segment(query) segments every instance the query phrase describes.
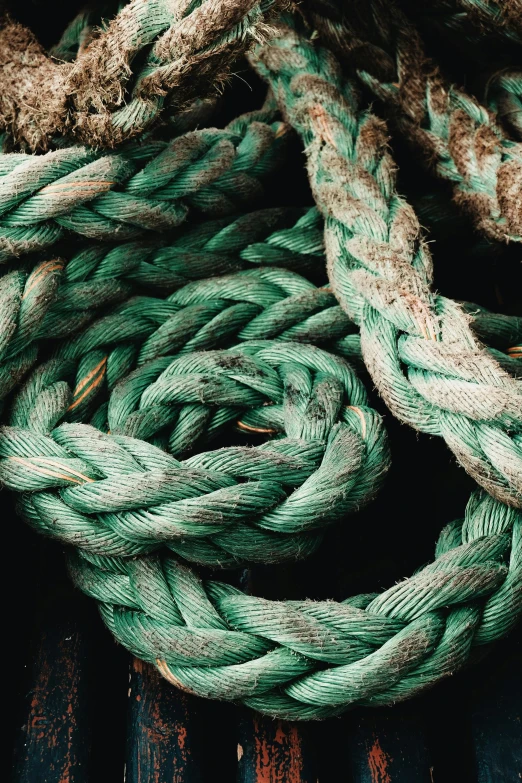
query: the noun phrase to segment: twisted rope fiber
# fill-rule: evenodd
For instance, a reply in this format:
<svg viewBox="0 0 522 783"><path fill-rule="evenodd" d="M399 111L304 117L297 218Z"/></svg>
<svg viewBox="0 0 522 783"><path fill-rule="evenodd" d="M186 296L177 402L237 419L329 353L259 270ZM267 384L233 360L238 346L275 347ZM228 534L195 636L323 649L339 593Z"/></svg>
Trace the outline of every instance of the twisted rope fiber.
<svg viewBox="0 0 522 783"><path fill-rule="evenodd" d="M322 220L316 210L268 208L236 217L210 221L189 228L175 238L138 241L110 246L99 244L88 245L75 254L68 263L60 259L49 259L38 263L30 271L15 269L0 278L0 401L18 384L37 359L41 340L64 339L83 329L109 304L124 300L147 289L169 293L190 281L218 274L230 273L252 265L278 265L313 272L324 266ZM167 306L143 297L130 313L128 305L122 318L121 340L124 345L133 335L138 342L144 339L144 324L150 322L151 333L177 311L175 305ZM253 314L273 299L264 300L257 310L251 295L250 305ZM105 338L102 324L115 324L115 317L100 325L101 347ZM148 308L150 301L154 306L155 318L150 319ZM118 332L113 330L108 338L118 340ZM245 297L254 292L247 287L244 292ZM209 310L209 322L216 313ZM266 285L259 288L260 296L266 289ZM502 339L500 348L510 343ZM284 298L283 289L277 289Z"/></svg>
<svg viewBox="0 0 522 783"><path fill-rule="evenodd" d="M149 378L135 414L125 409L135 401L123 395L109 411L110 436L84 424L63 425L46 434L63 408L64 384L57 384L29 406L23 397L10 418L15 426L2 430L0 475L6 486L25 493L18 502L22 515L41 532L93 554L134 557L166 545L190 560L224 567L244 562L272 562L309 555L321 540L315 531L365 504L379 488L388 465L387 441L381 419L369 406L363 387L345 360L311 346L273 341L247 342L231 350L189 353L167 363L155 382ZM193 447L199 435L208 438L239 418L241 428L276 435L276 439L259 447L233 447L197 454L182 462L125 433L139 428L141 438L167 426L170 432L169 448L178 455Z"/></svg>
<svg viewBox="0 0 522 783"><path fill-rule="evenodd" d="M222 215L235 212L249 201L260 197L263 191L261 183L281 163L286 144L287 126L274 119L270 110L244 114L223 129L208 129L190 132L168 143L156 142L131 144L117 153L106 154L82 147L72 147L36 156L13 153L0 156L0 263L21 254L49 247L58 241L67 230L92 239L129 240L152 231L157 232L175 228L186 219L190 209L213 215Z"/></svg>
<svg viewBox="0 0 522 783"><path fill-rule="evenodd" d="M487 90L488 106L499 115L516 139L522 140L522 69L509 68L495 74L488 83Z"/></svg>
<svg viewBox="0 0 522 783"><path fill-rule="evenodd" d="M95 146L112 147L143 132L158 117L167 97L179 108L196 98L205 96L227 78L231 65L253 40L263 33L271 0L175 0L131 0L77 58L74 63L58 63L47 56L30 31L5 17L0 32L0 77L3 88L0 98L0 124L8 129L15 142L24 144L33 150L46 150L55 134L72 133L80 142ZM147 54L137 73L132 72L132 63L141 51Z"/></svg>
<svg viewBox="0 0 522 783"><path fill-rule="evenodd" d="M289 27L281 27L278 35L251 55L256 68L269 81L287 117L303 138L307 155L309 177L317 205L326 217L325 237L330 279L336 296L350 317L360 325L363 359L376 386L392 413L418 430L443 437L466 470L490 493L507 504L522 506L522 396L519 385L483 349L471 333L468 319L454 302L431 292L431 259L414 212L395 191L395 167L387 149L383 123L371 115L359 110L352 85L343 83L336 62L326 50L316 49Z"/></svg>
<svg viewBox="0 0 522 783"><path fill-rule="evenodd" d="M453 183L454 199L473 219L478 230L497 241L522 241L522 144L507 139L502 128L491 113L471 96L447 83L434 63L427 59L418 33L398 8L380 0L373 0L367 10L371 13L371 20L354 21L348 6L341 22L336 20L335 25L324 15L329 13L329 5L310 5L312 21L326 42L353 62L359 77L377 96L394 109L394 119L398 128L422 154L429 167L440 177Z"/></svg>
<svg viewBox="0 0 522 783"><path fill-rule="evenodd" d="M106 393L135 368L142 368L144 374L162 372L167 357L173 358L181 353L227 347L240 340L273 338L326 345L347 358L359 358L359 336L353 334L355 328L329 290L318 289L303 278L286 270L274 268L251 270L189 284L165 299L139 296L131 298L97 320L77 336L62 342L50 360L38 366L19 391L14 406L18 416L26 418L40 395L43 400L42 407L30 415L45 429L54 416L56 422L67 412L68 420L84 421L105 398Z"/></svg>

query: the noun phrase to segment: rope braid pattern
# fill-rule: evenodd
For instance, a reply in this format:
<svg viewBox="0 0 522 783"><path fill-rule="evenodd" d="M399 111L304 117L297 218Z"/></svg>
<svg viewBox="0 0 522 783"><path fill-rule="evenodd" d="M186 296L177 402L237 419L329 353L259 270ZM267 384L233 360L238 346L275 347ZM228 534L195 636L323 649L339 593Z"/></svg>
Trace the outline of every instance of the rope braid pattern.
<svg viewBox="0 0 522 783"><path fill-rule="evenodd" d="M429 5L441 8L464 16L483 32L497 32L518 43L522 42L522 3L518 0L485 0L436 0L430 0Z"/></svg>
<svg viewBox="0 0 522 783"><path fill-rule="evenodd" d="M157 239L147 242L139 241L112 246L96 244L83 248L67 263L59 259L49 259L36 264L30 272L16 269L0 277L0 401L16 386L37 359L39 342L44 339L64 339L85 328L105 306L125 299L143 289L170 292L190 281L218 274L230 273L252 265L281 265L301 271L317 270L323 263L323 243L322 220L315 209L307 210L269 208L246 214L234 219L213 220L190 228L174 239ZM144 296L141 309L134 307L136 340L142 340L144 321L154 329L158 321L150 320L146 312L149 300ZM164 319L170 318L177 309L173 305L160 310ZM122 340L124 344L132 329L123 318ZM501 340L501 348L509 344Z"/></svg>
<svg viewBox="0 0 522 783"><path fill-rule="evenodd" d="M47 56L32 34L18 23L5 19L0 30L0 76L3 88L0 98L0 124L7 128L16 143L24 144L33 150L46 150L55 134L72 133L80 142L96 146L112 147L143 132L158 117L167 97L179 107L207 94L213 85L219 86L227 76L232 63L263 30L270 0L178 0L131 0L77 58L74 63L57 63ZM132 73L131 65L140 51L147 54L137 73ZM127 91L132 76L132 90Z"/></svg>
<svg viewBox="0 0 522 783"><path fill-rule="evenodd" d="M483 349L472 335L467 318L455 303L431 292L431 260L414 212L395 191L395 167L387 149L384 125L371 115L358 110L356 97L350 85L344 86L335 60L324 50L317 49L289 28L281 28L277 37L255 51L251 58L259 72L269 81L290 123L298 130L305 144L310 181L316 202L326 219L325 236L330 279L339 302L361 329L361 344L364 360L376 386L392 413L418 430L443 437L466 470L491 494L510 505L522 507L522 396L519 386Z"/></svg>
<svg viewBox="0 0 522 783"><path fill-rule="evenodd" d="M240 701L262 712L292 719L325 718L357 705L377 705L408 698L462 667L475 647L492 642L509 631L522 612L522 519L519 513L478 492L471 500L465 519L447 527L441 534L434 563L380 595L360 595L341 603L302 601L275 602L252 597L219 582L201 583L197 576L162 549L160 554L149 554L162 542L188 560L229 567L245 560L275 560L309 554L317 544L312 528L367 500L379 485L388 460L380 419L366 405L364 390L343 360L304 345L297 356L293 343L256 342L227 351L192 353L170 362L164 373L141 394L139 412L168 403L169 427L176 416L177 437L168 443L172 451L182 451L185 443L193 444L194 412L202 413L206 439L230 417L225 404L232 402L243 428L277 435L274 440L254 448L237 447L197 454L182 463L144 441L118 434L106 435L86 425L64 424L50 432L55 417L47 415L60 391L28 401L22 393L13 408L13 427L4 428L0 436L0 475L7 486L22 492L19 504L22 515L41 531L80 548L71 558L71 575L79 588L99 601L103 619L118 640L139 657L156 664L160 672L175 686L202 696ZM121 414L123 397L114 390L109 407L110 417ZM266 392L270 406L262 405L260 392ZM217 416L208 415L209 404L215 403ZM183 413L191 418L190 426L183 427Z"/></svg>
<svg viewBox="0 0 522 783"><path fill-rule="evenodd" d="M354 64L360 79L380 98L394 108L394 118L399 129L423 155L427 163L438 176L453 183L455 201L471 215L478 229L496 241L522 241L522 144L508 140L493 116L471 96L447 84L435 64L426 58L420 39L415 29L398 9L378 0L373 0L370 8L372 16L371 24L354 22L343 16L335 25L322 15L329 12L329 5L311 6L311 18L324 40L342 54L348 55Z"/></svg>
<svg viewBox="0 0 522 783"><path fill-rule="evenodd" d="M241 116L223 130L211 129L190 132L168 143L159 142L131 145L117 153L104 154L87 148L73 147L36 156L13 153L0 156L0 263L20 254L52 246L68 230L89 238L126 241L147 233L173 229L185 220L190 208L212 215L233 213L246 203L259 197L263 191L260 181L267 177L281 162L286 142L287 126L270 116L271 112L260 111Z"/></svg>

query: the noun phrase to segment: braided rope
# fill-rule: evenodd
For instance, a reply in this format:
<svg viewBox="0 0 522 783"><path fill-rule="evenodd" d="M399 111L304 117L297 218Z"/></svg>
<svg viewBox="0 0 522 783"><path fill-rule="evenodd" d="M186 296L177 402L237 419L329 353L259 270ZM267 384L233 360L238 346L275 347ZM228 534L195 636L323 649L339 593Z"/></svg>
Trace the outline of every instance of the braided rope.
<svg viewBox="0 0 522 783"><path fill-rule="evenodd" d="M170 292L190 281L218 274L230 273L252 265L281 265L301 271L312 271L320 267L323 260L322 220L314 208L303 214L302 210L270 208L249 213L234 219L214 220L192 227L168 241L159 238L148 242L139 241L113 246L98 244L85 246L66 263L60 259L46 260L35 265L30 272L16 269L0 277L0 401L16 386L36 360L39 342L44 339L64 339L85 328L106 305L120 301L145 288ZM143 317L135 311L137 325L145 319L148 299L143 299ZM174 313L166 308L165 319ZM138 328L137 339L142 339Z"/></svg>
<svg viewBox="0 0 522 783"><path fill-rule="evenodd" d="M53 135L70 131L82 143L111 147L144 131L158 116L168 95L180 107L198 97L203 97L226 78L232 63L263 30L265 16L271 5L270 0L201 0L195 2L160 0L131 0L77 58L74 63L57 63L47 56L32 34L18 23L4 20L0 34L1 67L0 124L5 126L17 143L24 143L31 149L47 150ZM130 66L141 51L147 54L138 72L133 74ZM129 96L127 89L132 77L133 86Z"/></svg>
<svg viewBox="0 0 522 783"><path fill-rule="evenodd" d="M279 121L273 121L272 111L268 110L243 115L223 129L208 129L190 132L168 143L157 141L129 146L116 153L105 154L88 148L72 147L36 156L15 153L0 155L0 263L20 254L45 248L57 242L66 230L91 238L125 241L152 231L165 231L176 227L185 220L190 208L212 215L232 213L264 192L261 183L281 162L286 143L287 127Z"/></svg>
<svg viewBox="0 0 522 783"><path fill-rule="evenodd" d="M325 40L341 53L351 55L359 77L376 95L395 109L394 118L399 128L417 149L421 151L427 163L438 176L453 183L455 201L471 215L478 229L491 238L500 241L522 242L522 145L508 140L493 116L471 96L447 83L434 63L426 58L421 41L415 29L398 9L378 0L371 0L372 24L365 24L344 17L334 25L321 14L328 13L329 5L320 5L320 12L311 7L312 19Z"/></svg>
<svg viewBox="0 0 522 783"><path fill-rule="evenodd" d="M287 719L316 719L337 715L356 705L380 706L409 698L462 668L477 649L504 636L519 620L522 609L522 521L520 513L477 491L468 504L465 518L446 526L438 539L435 561L381 594L355 596L340 603L329 601L271 601L244 594L224 583L202 581L192 572L168 555L127 559L79 555L71 556L70 571L77 586L98 601L102 617L118 641L138 656L156 665L163 676L179 689L208 698L240 701L261 712Z"/></svg>
<svg viewBox="0 0 522 783"><path fill-rule="evenodd" d="M166 545L188 559L207 564L233 566L243 561L272 562L309 555L321 541L316 529L340 519L370 500L379 488L388 466L387 442L381 418L369 407L364 388L344 359L303 344L297 354L291 342L249 342L230 350L189 353L163 362L163 372L158 373L158 362L145 365L145 378L134 378L109 412L110 436L86 425L66 425L50 430L69 403L68 388L62 381L49 385L31 398L23 393L15 404L11 420L14 426L2 431L0 476L5 485L23 493L18 509L41 532L97 555L134 556ZM171 451L180 454L240 419L240 428L279 436L260 447L232 447L195 455L181 462L138 439L124 436L137 430L141 439L167 429ZM140 406L134 414L131 406L138 401Z"/></svg>
<svg viewBox="0 0 522 783"><path fill-rule="evenodd" d="M515 138L522 140L522 71L511 68L496 73L488 82L487 93L488 104L491 109L496 112L508 127Z"/></svg>
<svg viewBox="0 0 522 783"><path fill-rule="evenodd" d="M256 68L270 83L287 117L303 138L307 154L309 176L317 205L326 216L325 235L330 278L336 295L345 310L361 328L361 344L365 363L381 395L395 416L421 431L443 436L461 464L486 490L505 503L522 506L522 395L516 382L503 371L493 358L488 357L472 335L467 318L454 302L430 292L431 260L414 212L395 191L395 167L388 151L382 123L369 114L359 111L352 87L343 84L337 65L327 51L317 49L289 28L281 28L278 35L251 55Z"/></svg>

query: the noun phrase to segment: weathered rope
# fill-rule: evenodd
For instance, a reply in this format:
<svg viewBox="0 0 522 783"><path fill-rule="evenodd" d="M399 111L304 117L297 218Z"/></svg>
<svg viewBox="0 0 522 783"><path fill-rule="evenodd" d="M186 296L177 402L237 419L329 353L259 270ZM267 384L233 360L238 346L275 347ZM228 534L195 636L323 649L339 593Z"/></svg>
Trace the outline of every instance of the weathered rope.
<svg viewBox="0 0 522 783"><path fill-rule="evenodd" d="M522 609L522 514L477 491L468 503L465 518L446 526L438 539L435 561L381 594L358 595L339 603L328 601L270 601L247 595L221 582L201 582L197 576L172 557L106 558L83 554L71 557L70 573L78 587L98 601L102 617L116 638L133 653L154 664L172 684L191 693L210 698L240 701L261 712L289 719L329 718L357 705L378 706L407 699L460 670L480 648L504 636L518 622Z"/></svg>
<svg viewBox="0 0 522 783"><path fill-rule="evenodd" d="M96 146L112 147L124 140L140 134L157 118L167 95L179 107L216 89L227 77L231 64L264 29L266 13L272 0L175 0L131 0L99 35L93 38L74 63L58 63L47 56L30 31L17 23L4 18L0 31L0 125L6 127L16 143L22 143L34 150L46 150L55 134L72 133L80 142ZM137 73L132 72L133 62L140 51L147 54ZM132 89L127 90L132 78Z"/></svg>
<svg viewBox="0 0 522 783"><path fill-rule="evenodd" d="M126 241L147 233L173 229L185 220L190 209L212 215L232 213L259 197L263 191L261 183L282 161L288 127L275 119L269 109L242 115L223 129L208 129L190 132L168 143L159 141L131 144L116 153L104 153L83 147L71 147L36 156L15 153L0 155L0 263L20 254L52 246L68 231L90 238Z"/></svg>
<svg viewBox="0 0 522 783"><path fill-rule="evenodd" d="M496 73L488 82L487 93L488 104L498 115L508 127L514 137L522 141L522 69L509 68Z"/></svg>
<svg viewBox="0 0 522 783"><path fill-rule="evenodd" d="M234 272L252 265L279 265L305 272L316 270L324 265L322 221L316 209L304 210L271 208L248 213L234 219L213 220L191 227L178 236L167 240L160 238L147 242L139 241L117 245L91 244L79 251L68 263L58 258L38 262L30 271L16 269L0 277L0 401L16 386L36 360L39 341L69 337L88 326L106 305L121 301L142 290L171 292L188 282L214 275ZM142 307L134 310L137 341L143 339L143 321L148 322L147 308L153 300L144 298ZM121 325L123 344L132 328L124 318ZM162 312L165 320L172 316L177 307L164 306ZM157 321L151 320L151 330L157 326Z"/></svg>
<svg viewBox="0 0 522 783"><path fill-rule="evenodd" d="M167 360L157 381L146 385L137 413L125 418L125 397L111 414L117 425L109 436L85 425L66 425L50 430L69 402L66 383L50 384L32 399L22 393L16 402L11 419L14 427L2 430L0 477L7 487L30 494L20 497L19 510L41 532L97 555L134 556L166 545L188 559L213 565L236 565L242 561L269 562L308 556L319 544L318 528L339 520L371 499L379 488L388 466L387 442L381 418L369 407L363 386L345 360L311 346L301 345L297 354L292 343L261 341L222 351L202 351ZM198 436L208 438L239 419L244 429L279 435L277 439L258 447L235 447L197 454L181 462L137 439L116 433L139 429L140 437L168 427L170 449L179 455L197 442Z"/></svg>
<svg viewBox="0 0 522 783"><path fill-rule="evenodd" d="M470 95L446 83L437 66L427 58L417 32L398 8L380 0L371 0L371 23L359 23L350 16L350 9L347 5L342 19L333 27L323 13L328 13L329 6L311 4L311 18L324 40L339 52L349 57L362 81L381 99L392 106L397 127L423 155L426 162L438 176L453 183L455 201L471 215L478 229L494 240L522 242L522 144L508 140L493 116Z"/></svg>
<svg viewBox="0 0 522 783"><path fill-rule="evenodd" d="M443 436L459 461L479 484L501 501L522 507L522 394L519 387L483 349L472 335L467 317L455 303L431 292L431 260L414 212L395 191L395 167L386 146L386 135L382 122L359 109L353 88L342 81L337 63L326 50L317 49L287 26L250 56L258 71L269 81L286 117L304 138L310 180L316 203L326 217L325 236L330 279L339 302L361 329L361 343L364 361L381 395L393 414L418 430Z"/></svg>

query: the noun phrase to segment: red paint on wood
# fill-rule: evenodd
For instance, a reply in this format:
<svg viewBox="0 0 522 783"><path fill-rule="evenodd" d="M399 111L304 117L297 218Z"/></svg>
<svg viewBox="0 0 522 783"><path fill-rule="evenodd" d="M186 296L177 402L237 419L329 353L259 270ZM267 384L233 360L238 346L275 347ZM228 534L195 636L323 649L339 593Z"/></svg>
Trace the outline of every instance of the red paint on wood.
<svg viewBox="0 0 522 783"><path fill-rule="evenodd" d="M389 773L389 764L392 760L390 756L382 749L378 738L375 738L373 744L368 752L368 764L370 771L372 783L393 783Z"/></svg>
<svg viewBox="0 0 522 783"><path fill-rule="evenodd" d="M301 783L303 771L303 759L301 739L299 732L296 726L279 722L262 726L261 719L255 718L254 723L255 783ZM270 731L274 725L276 731Z"/></svg>

